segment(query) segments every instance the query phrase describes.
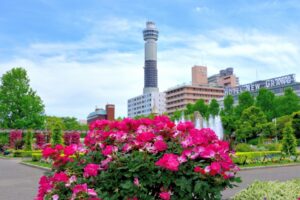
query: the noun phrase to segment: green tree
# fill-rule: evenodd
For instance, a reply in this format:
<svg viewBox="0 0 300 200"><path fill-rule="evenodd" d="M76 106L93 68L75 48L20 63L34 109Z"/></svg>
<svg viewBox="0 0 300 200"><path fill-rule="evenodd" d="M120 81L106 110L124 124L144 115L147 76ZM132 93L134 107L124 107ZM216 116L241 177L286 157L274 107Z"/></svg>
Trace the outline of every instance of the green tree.
<svg viewBox="0 0 300 200"><path fill-rule="evenodd" d="M243 111L242 115L240 119L237 131L236 130L237 139L241 140L244 139L246 140L255 138L259 136L263 133L264 124L268 123L267 122L267 119L263 112L262 112L260 108L253 106L251 106Z"/></svg>
<svg viewBox="0 0 300 200"><path fill-rule="evenodd" d="M265 114L267 117L268 121L271 121L275 116L275 96L273 92L265 88L261 88L258 93L258 94L256 98L256 106L261 108L261 109Z"/></svg>
<svg viewBox="0 0 300 200"><path fill-rule="evenodd" d="M283 152L288 155L295 155L296 153L297 142L295 137L293 128L292 127L291 123L287 123L285 127L283 132L282 149Z"/></svg>
<svg viewBox="0 0 300 200"><path fill-rule="evenodd" d="M216 99L212 99L209 105L209 114L213 116L214 117L218 115L220 111L219 104Z"/></svg>
<svg viewBox="0 0 300 200"><path fill-rule="evenodd" d="M54 116L46 116L45 125L46 130L50 130L50 131L56 126L60 126L64 131L65 129L64 124L62 118Z"/></svg>
<svg viewBox="0 0 300 200"><path fill-rule="evenodd" d="M295 136L298 138L300 138L300 111L296 112L293 113L291 119L292 117L292 126L295 132Z"/></svg>
<svg viewBox="0 0 300 200"><path fill-rule="evenodd" d="M194 105L194 111L196 111L200 112L200 114L204 117L202 118L206 118L206 120L209 116L209 108L208 106L203 99L199 99L199 101L198 99Z"/></svg>
<svg viewBox="0 0 300 200"><path fill-rule="evenodd" d="M224 132L225 140L229 140L232 136L236 129L237 123L237 119L235 115L234 114L234 99L232 95L227 95L224 99L224 107L221 111L220 113L223 127L224 128Z"/></svg>
<svg viewBox="0 0 300 200"><path fill-rule="evenodd" d="M239 94L238 99L238 104L235 109L236 114L239 118L242 115L243 111L253 105L254 105L254 99L250 92L246 91Z"/></svg>
<svg viewBox="0 0 300 200"><path fill-rule="evenodd" d="M81 126L77 119L74 117L62 117L62 121L64 126L64 130L81 130Z"/></svg>
<svg viewBox="0 0 300 200"><path fill-rule="evenodd" d="M276 116L279 117L284 115L288 115L292 114L292 113L300 110L300 99L295 92L291 88L287 88L286 90L285 88L284 94L283 96L279 96L275 98Z"/></svg>
<svg viewBox="0 0 300 200"><path fill-rule="evenodd" d="M188 115L195 113L194 112L194 105L190 103L188 103L185 110L185 114Z"/></svg>
<svg viewBox="0 0 300 200"><path fill-rule="evenodd" d="M26 129L30 128L35 129L42 129L44 122L44 106L42 100L30 86L29 83L30 81L28 77L25 69L21 68L14 68L7 72L1 77L0 92L0 126L5 128L20 129Z"/></svg>
<svg viewBox="0 0 300 200"><path fill-rule="evenodd" d="M232 114L234 109L234 99L232 95L227 95L224 99L224 112L228 114Z"/></svg>
<svg viewBox="0 0 300 200"><path fill-rule="evenodd" d="M178 110L174 111L174 112L171 117L170 117L172 121L179 120L182 114L182 111L181 110Z"/></svg>
<svg viewBox="0 0 300 200"><path fill-rule="evenodd" d="M275 138L277 136L276 133L276 128L274 122L268 122L264 124L263 125L262 129L263 133L263 136L267 138Z"/></svg>
<svg viewBox="0 0 300 200"><path fill-rule="evenodd" d="M26 132L25 139L25 150L29 150L28 151L32 150L33 133L31 130L29 130Z"/></svg>

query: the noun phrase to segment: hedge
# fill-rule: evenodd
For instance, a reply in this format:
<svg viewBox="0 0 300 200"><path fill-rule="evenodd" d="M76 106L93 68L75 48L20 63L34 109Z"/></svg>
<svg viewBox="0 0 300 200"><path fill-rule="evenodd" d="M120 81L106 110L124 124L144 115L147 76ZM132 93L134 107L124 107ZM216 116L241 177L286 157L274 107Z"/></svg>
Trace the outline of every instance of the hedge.
<svg viewBox="0 0 300 200"><path fill-rule="evenodd" d="M300 156L299 157L300 153L298 152L296 156L292 157L288 156L288 157L280 151L261 151L257 152L237 152L233 157L233 161L237 164L242 165L254 163L274 162L278 162L285 159L289 159L292 161L297 161L297 160Z"/></svg>
<svg viewBox="0 0 300 200"><path fill-rule="evenodd" d="M42 153L32 153L32 161L40 161L42 158Z"/></svg>
<svg viewBox="0 0 300 200"><path fill-rule="evenodd" d="M13 157L32 157L32 154L35 153L40 153L41 155L41 150L30 151L22 150L15 150L11 153L13 153Z"/></svg>

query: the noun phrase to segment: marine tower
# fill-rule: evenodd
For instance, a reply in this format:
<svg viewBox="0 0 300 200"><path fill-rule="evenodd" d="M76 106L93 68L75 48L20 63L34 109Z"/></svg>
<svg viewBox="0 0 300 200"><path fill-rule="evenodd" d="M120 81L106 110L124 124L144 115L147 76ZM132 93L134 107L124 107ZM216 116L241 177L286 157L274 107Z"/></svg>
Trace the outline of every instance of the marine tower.
<svg viewBox="0 0 300 200"><path fill-rule="evenodd" d="M159 92L158 85L157 58L157 45L156 40L157 42L159 33L156 27L154 22L150 21L149 21L147 22L146 23L146 27L143 31L143 35L145 43L145 53L144 74L144 85L143 94L145 94L153 92Z"/></svg>

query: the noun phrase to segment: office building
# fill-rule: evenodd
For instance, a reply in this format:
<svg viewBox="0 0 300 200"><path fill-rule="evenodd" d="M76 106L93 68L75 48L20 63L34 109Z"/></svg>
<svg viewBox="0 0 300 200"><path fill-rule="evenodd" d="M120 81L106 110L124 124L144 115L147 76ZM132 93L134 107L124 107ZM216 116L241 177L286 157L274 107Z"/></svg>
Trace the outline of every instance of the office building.
<svg viewBox="0 0 300 200"><path fill-rule="evenodd" d="M96 108L95 111L90 113L87 118L87 123L89 124L96 120L106 119L107 120L111 120L111 121L115 119L115 106L112 104L107 104L105 110L102 108Z"/></svg>

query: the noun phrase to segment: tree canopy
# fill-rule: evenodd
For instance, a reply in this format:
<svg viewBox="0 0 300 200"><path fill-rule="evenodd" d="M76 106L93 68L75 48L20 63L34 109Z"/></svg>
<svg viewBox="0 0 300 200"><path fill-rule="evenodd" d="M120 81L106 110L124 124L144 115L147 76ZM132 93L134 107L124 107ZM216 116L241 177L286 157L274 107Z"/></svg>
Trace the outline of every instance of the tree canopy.
<svg viewBox="0 0 300 200"><path fill-rule="evenodd" d="M44 106L42 100L30 86L30 81L28 77L25 69L21 68L14 68L7 72L1 77L0 92L0 123L1 127L7 128L18 129L41 129L44 124Z"/></svg>

